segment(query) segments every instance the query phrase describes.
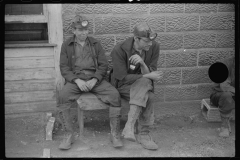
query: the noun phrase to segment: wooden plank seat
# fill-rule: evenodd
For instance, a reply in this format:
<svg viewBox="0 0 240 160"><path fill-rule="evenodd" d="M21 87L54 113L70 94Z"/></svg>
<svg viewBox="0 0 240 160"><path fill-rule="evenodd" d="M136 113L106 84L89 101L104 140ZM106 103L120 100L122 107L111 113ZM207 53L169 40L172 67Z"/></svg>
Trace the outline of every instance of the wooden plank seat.
<svg viewBox="0 0 240 160"><path fill-rule="evenodd" d="M210 99L202 99L201 104L201 111L205 119L209 122L221 122L220 112L218 108L219 107L214 106L210 104ZM235 108L231 113L230 120L235 120Z"/></svg>
<svg viewBox="0 0 240 160"><path fill-rule="evenodd" d="M84 126L84 110L91 110L108 109L109 107L109 105L104 103L95 96L94 94L90 93L83 93L78 99L77 101L78 105L77 109L78 113L79 132L79 135L82 136L83 136ZM127 113L129 109L129 104L127 100L121 99L122 110L121 113L123 115L127 114Z"/></svg>

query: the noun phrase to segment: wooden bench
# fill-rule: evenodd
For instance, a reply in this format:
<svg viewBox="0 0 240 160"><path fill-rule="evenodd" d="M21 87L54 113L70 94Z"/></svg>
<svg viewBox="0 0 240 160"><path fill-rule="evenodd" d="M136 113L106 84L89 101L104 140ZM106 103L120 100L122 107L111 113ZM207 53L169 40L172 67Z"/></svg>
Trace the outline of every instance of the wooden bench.
<svg viewBox="0 0 240 160"><path fill-rule="evenodd" d="M201 102L201 111L203 115L208 122L221 122L220 112L218 108L219 107L214 106L210 104L210 99L203 99ZM231 114L231 118L229 119L234 120L235 120L235 110L233 110Z"/></svg>
<svg viewBox="0 0 240 160"><path fill-rule="evenodd" d="M84 110L91 110L108 109L109 107L109 105L104 103L95 96L94 94L90 93L85 93L81 95L77 101L78 105L77 109L78 113L79 132L79 136L83 136L84 128ZM122 107L121 113L122 115L126 115L127 114L129 109L129 104L127 100L121 99L121 103Z"/></svg>

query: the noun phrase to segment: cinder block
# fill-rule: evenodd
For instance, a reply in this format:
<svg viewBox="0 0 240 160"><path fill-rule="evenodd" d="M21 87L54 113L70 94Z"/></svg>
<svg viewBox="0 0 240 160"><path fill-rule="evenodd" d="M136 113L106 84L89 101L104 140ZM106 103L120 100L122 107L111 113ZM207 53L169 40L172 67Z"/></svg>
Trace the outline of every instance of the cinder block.
<svg viewBox="0 0 240 160"><path fill-rule="evenodd" d="M216 42L216 47L221 48L231 48L235 47L235 36L234 31L229 31L225 32L217 33Z"/></svg>
<svg viewBox="0 0 240 160"><path fill-rule="evenodd" d="M166 31L168 32L185 31L197 31L199 27L199 16L193 15L195 16L167 16L166 19Z"/></svg>
<svg viewBox="0 0 240 160"><path fill-rule="evenodd" d="M131 27L130 31L132 34L135 25L141 22L144 22L148 23L149 26L156 32L164 32L165 30L165 16L152 16L146 17L140 16L142 17L137 17L131 18Z"/></svg>
<svg viewBox="0 0 240 160"><path fill-rule="evenodd" d="M208 122L221 122L220 112L219 111L218 107L214 106L210 104L210 100L208 99L203 99L201 102L201 111L203 115Z"/></svg>
<svg viewBox="0 0 240 160"><path fill-rule="evenodd" d="M159 68L165 68L165 54L163 53L161 53L161 46L160 48L160 52L158 61L157 68L161 69Z"/></svg>
<svg viewBox="0 0 240 160"><path fill-rule="evenodd" d="M182 71L182 84L189 84L206 83L210 83L212 82L209 77L208 75L208 71L209 67L203 67L199 68L193 67L195 68L183 68Z"/></svg>
<svg viewBox="0 0 240 160"><path fill-rule="evenodd" d="M193 50L195 51L172 51L166 52L165 58L166 56L165 64L166 62L166 67L192 67L197 65L197 51Z"/></svg>
<svg viewBox="0 0 240 160"><path fill-rule="evenodd" d="M183 13L184 11L184 4L156 4L152 3L154 4L150 4L150 14L161 13Z"/></svg>
<svg viewBox="0 0 240 160"><path fill-rule="evenodd" d="M154 95L154 102L163 102L164 100L164 91L165 87L155 84L154 93L155 97Z"/></svg>
<svg viewBox="0 0 240 160"><path fill-rule="evenodd" d="M64 20L65 15L75 15L75 13L77 9L78 6L77 5L69 4L62 4L62 16Z"/></svg>
<svg viewBox="0 0 240 160"><path fill-rule="evenodd" d="M156 41L160 44L161 50L175 50L183 48L183 34L181 33L177 33L177 34L175 33L171 34L173 33L170 33L166 34L158 34L157 39L156 37Z"/></svg>
<svg viewBox="0 0 240 160"><path fill-rule="evenodd" d="M93 5L95 6L94 7L93 10L94 14L107 14L112 13L112 11L114 4L106 4L97 3Z"/></svg>
<svg viewBox="0 0 240 160"><path fill-rule="evenodd" d="M165 101L175 101L190 100L194 100L196 99L196 95L197 87L196 85L181 85L183 86L177 85L179 86L166 86L165 91Z"/></svg>
<svg viewBox="0 0 240 160"><path fill-rule="evenodd" d="M130 18L126 17L96 17L95 20L95 34L110 34L125 33L129 33L130 31Z"/></svg>
<svg viewBox="0 0 240 160"><path fill-rule="evenodd" d="M129 34L125 35L116 35L116 44L117 44L127 39L128 38L133 36L133 34Z"/></svg>
<svg viewBox="0 0 240 160"><path fill-rule="evenodd" d="M76 11L74 11L78 14L93 14L94 12L94 8L95 8L94 4L70 4L68 7L73 9L74 8L76 7Z"/></svg>
<svg viewBox="0 0 240 160"><path fill-rule="evenodd" d="M149 4L115 4L111 7L113 7L112 10L113 13L116 14L132 14L143 13L147 13L149 9Z"/></svg>
<svg viewBox="0 0 240 160"><path fill-rule="evenodd" d="M212 92L212 88L213 88L215 84L213 83L209 83L207 84L198 84L197 91L197 95L196 99L203 100L201 99L207 98L207 100L210 96Z"/></svg>
<svg viewBox="0 0 240 160"><path fill-rule="evenodd" d="M205 15L200 17L200 30L230 30L232 26L231 23L232 25L232 14L211 14L209 15Z"/></svg>
<svg viewBox="0 0 240 160"><path fill-rule="evenodd" d="M228 3L224 3L226 4L218 4L218 12L234 12L235 10L234 6L235 8L234 4Z"/></svg>
<svg viewBox="0 0 240 160"><path fill-rule="evenodd" d="M214 63L220 60L224 59L233 55L234 55L234 50L232 49L209 49L205 50L200 50L199 53L198 66L209 66Z"/></svg>
<svg viewBox="0 0 240 160"><path fill-rule="evenodd" d="M98 35L93 37L97 38L96 39L100 41L103 48L106 52L111 52L114 46L114 42L115 42L114 36L110 35L109 36L107 35Z"/></svg>
<svg viewBox="0 0 240 160"><path fill-rule="evenodd" d="M206 13L213 12L217 12L217 4L185 4L185 13Z"/></svg>
<svg viewBox="0 0 240 160"><path fill-rule="evenodd" d="M169 84L167 85L174 84L180 84L181 76L181 69L173 68L175 69L159 69L159 68L157 69L163 71L163 78L162 78L158 81L155 83L159 85L164 85Z"/></svg>
<svg viewBox="0 0 240 160"><path fill-rule="evenodd" d="M193 48L193 49L196 48L215 48L216 34L217 33L211 33L213 32L207 33L203 32L205 33L188 33L184 35L184 48L188 49Z"/></svg>

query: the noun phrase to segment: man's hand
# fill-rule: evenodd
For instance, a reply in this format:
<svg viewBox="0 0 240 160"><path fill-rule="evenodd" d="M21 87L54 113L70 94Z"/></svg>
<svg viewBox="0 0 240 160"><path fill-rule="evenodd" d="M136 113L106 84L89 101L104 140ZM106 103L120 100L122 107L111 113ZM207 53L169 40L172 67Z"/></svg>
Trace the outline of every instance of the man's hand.
<svg viewBox="0 0 240 160"><path fill-rule="evenodd" d="M144 64L144 62L140 56L136 54L134 55L132 55L129 59L130 62L135 65L139 63L142 65Z"/></svg>
<svg viewBox="0 0 240 160"><path fill-rule="evenodd" d="M81 91L88 92L90 89L89 90L87 82L84 81L80 79L78 79L74 80L74 81L78 86Z"/></svg>
<svg viewBox="0 0 240 160"><path fill-rule="evenodd" d="M96 78L92 78L92 79L86 82L88 86L88 87L90 91L96 84L98 80Z"/></svg>
<svg viewBox="0 0 240 160"><path fill-rule="evenodd" d="M149 79L157 81L158 80L163 77L163 72L161 71L155 71L151 72L147 74L143 75L143 77L149 78Z"/></svg>

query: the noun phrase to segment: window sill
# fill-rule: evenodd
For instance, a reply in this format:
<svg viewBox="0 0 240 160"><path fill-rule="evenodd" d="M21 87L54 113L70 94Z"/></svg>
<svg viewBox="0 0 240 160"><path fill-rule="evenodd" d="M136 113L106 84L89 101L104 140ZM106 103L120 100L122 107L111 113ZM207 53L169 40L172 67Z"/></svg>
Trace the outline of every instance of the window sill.
<svg viewBox="0 0 240 160"><path fill-rule="evenodd" d="M5 44L5 48L29 48L44 47L55 47L58 45L56 44L42 43L35 43L33 44Z"/></svg>

